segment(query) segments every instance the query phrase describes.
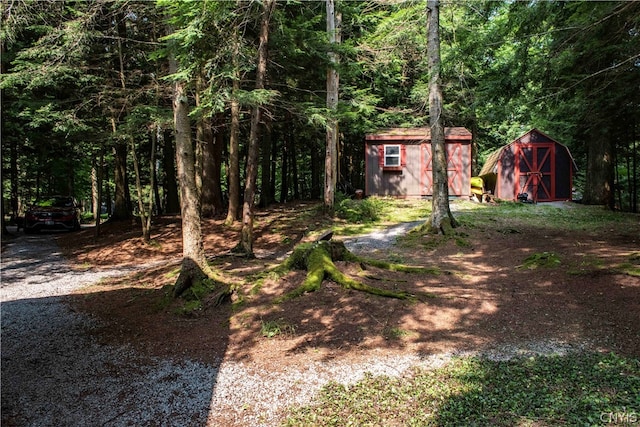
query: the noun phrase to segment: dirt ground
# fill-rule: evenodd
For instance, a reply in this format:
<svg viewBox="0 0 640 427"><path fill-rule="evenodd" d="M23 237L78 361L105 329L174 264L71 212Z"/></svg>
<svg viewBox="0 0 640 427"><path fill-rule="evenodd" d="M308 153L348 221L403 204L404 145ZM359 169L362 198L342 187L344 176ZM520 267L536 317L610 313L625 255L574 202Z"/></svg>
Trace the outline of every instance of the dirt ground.
<svg viewBox="0 0 640 427"><path fill-rule="evenodd" d="M258 213L255 246L258 259L246 260L228 254L238 240L239 226L224 227L221 219L204 220L205 248L213 264L240 283L240 291L232 303L217 307L210 306L189 315L176 314L176 301L166 308L161 304L175 280L181 254L180 218L162 218L154 221L151 246L141 243L139 227L129 222L103 225L102 236L95 240L93 227L59 237L59 243L78 269L154 264L142 271L85 288L71 299L75 309L100 318L103 326L94 332L102 343L129 344L148 355L189 358L211 364L224 358L252 361L266 370L280 371L316 360L340 358L357 359L377 354L411 353L424 354L487 349L510 344L548 342L640 357L640 278L621 273L618 267L640 250L640 227L608 228L560 232L518 225L515 229L497 221L484 227L458 228L456 238L414 236L388 250L370 251L366 256L384 258L396 262L440 268L440 275L394 273L370 267L363 276L359 265L338 264L344 271L370 285L406 290L422 296L416 301L390 299L342 289L326 280L320 291L277 305L272 300L299 285L305 273L293 272L279 280L267 277L260 282L255 275L275 265L297 242L313 239L314 232L328 227L313 204L290 204ZM527 255L557 253L561 263L552 267L528 268L522 264Z"/></svg>

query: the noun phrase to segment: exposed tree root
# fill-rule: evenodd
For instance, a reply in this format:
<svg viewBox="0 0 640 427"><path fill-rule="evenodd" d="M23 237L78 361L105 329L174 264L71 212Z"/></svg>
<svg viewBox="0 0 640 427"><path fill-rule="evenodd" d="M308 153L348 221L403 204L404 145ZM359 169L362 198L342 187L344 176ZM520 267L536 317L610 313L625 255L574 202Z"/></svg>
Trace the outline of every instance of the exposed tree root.
<svg viewBox="0 0 640 427"><path fill-rule="evenodd" d="M414 299L415 295L402 291L395 291L378 288L362 283L347 276L340 271L333 262L338 261L344 261L358 263L364 268L368 265L387 270L401 272L416 272L432 274L438 274L438 270L409 266L362 258L355 255L347 250L343 242L322 240L314 243L301 244L295 248L293 252L276 270L280 275L292 269L305 269L308 273L304 281L299 287L280 298L277 302L282 302L319 289L323 280L327 278L347 289L360 291L379 296L402 299Z"/></svg>
<svg viewBox="0 0 640 427"><path fill-rule="evenodd" d="M177 279L173 291L174 297L181 297L188 301L199 301L201 306L204 301L208 305L212 305L216 306L229 299L235 290L235 286L226 280L207 265L205 269L201 268L199 264L190 259L184 259L182 263L180 274Z"/></svg>
<svg viewBox="0 0 640 427"><path fill-rule="evenodd" d="M440 219L441 220L434 219L432 214L422 225L417 228L418 232L425 234L436 234L449 235L453 234L453 229L457 227L459 224L451 214Z"/></svg>

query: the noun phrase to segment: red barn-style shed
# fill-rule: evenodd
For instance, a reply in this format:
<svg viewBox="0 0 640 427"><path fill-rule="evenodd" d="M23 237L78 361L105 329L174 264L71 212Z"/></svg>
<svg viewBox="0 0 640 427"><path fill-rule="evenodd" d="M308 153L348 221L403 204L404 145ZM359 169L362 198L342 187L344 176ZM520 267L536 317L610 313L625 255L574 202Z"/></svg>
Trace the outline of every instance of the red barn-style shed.
<svg viewBox="0 0 640 427"><path fill-rule="evenodd" d="M536 129L532 129L520 137L490 154L485 163L480 173L485 183L485 189L491 191L498 199L516 200L519 194L527 193L529 201L540 202L561 201L572 200L573 175L577 169L575 162L567 147Z"/></svg>
<svg viewBox="0 0 640 427"><path fill-rule="evenodd" d="M432 195L432 161L430 127L419 128L393 128L366 135L365 140L365 195L404 197L424 197ZM447 155L447 166L450 196L465 197L470 196L471 160L471 144L472 134L464 127L445 128L445 143Z"/></svg>

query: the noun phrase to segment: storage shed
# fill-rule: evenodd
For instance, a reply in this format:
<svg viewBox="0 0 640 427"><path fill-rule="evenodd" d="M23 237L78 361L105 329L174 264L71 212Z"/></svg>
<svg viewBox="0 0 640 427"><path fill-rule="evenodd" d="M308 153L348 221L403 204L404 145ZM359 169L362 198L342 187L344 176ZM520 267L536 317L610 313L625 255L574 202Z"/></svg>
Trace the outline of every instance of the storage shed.
<svg viewBox="0 0 640 427"><path fill-rule="evenodd" d="M573 176L577 169L575 162L568 148L536 129L532 129L517 139L493 152L488 157L480 173L485 183L485 189L491 191L498 199L517 200L519 194L527 193L527 200L535 202L564 201L572 199Z"/></svg>
<svg viewBox="0 0 640 427"><path fill-rule="evenodd" d="M424 197L432 195L432 161L430 127L419 128L393 128L366 135L365 140L365 195L405 197ZM447 166L450 196L468 197L470 193L471 163L471 144L472 134L464 127L445 128L445 142L447 157Z"/></svg>

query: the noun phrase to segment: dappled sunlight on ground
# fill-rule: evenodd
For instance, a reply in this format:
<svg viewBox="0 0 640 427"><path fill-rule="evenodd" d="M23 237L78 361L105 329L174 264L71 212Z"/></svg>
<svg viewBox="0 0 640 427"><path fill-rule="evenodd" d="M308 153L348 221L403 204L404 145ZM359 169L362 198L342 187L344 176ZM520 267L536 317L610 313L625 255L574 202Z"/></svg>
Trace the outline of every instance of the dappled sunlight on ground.
<svg viewBox="0 0 640 427"><path fill-rule="evenodd" d="M107 326L97 331L104 342L129 342L148 354L178 355L189 354L192 359L207 361L223 358L274 372L303 367L312 361L343 360L363 360L374 355L413 354L423 355L477 350L515 343L553 342L611 350L638 356L640 352L640 278L617 273L616 268L639 249L640 224L634 230L580 230L544 229L508 217L461 227L454 238L411 235L390 250L362 251L367 256L413 265L439 268L440 274L397 273L370 267L363 276L360 266L338 263L339 269L362 282L385 289L404 290L416 295L416 300L396 300L345 290L330 281L324 281L319 291L275 305L274 300L299 286L306 274L298 270L279 277L262 273L276 265L298 242L310 239L315 231L328 228L328 223L315 219L312 205L305 205L300 222L288 220L297 211L294 205L259 216L260 229L256 243L258 259L248 260L227 254L237 241L238 227L225 228L220 220L207 220L205 244L212 263L241 284L232 305L208 307L184 317L174 314L178 303L170 300L166 306L160 305L175 277L181 249L176 218L155 221L157 246L142 248L134 236L137 231L116 230L103 242L90 242L91 229L60 240L67 253L80 264L93 266L158 260L168 263L134 276L100 284L79 294L73 302L78 310L89 312L105 321ZM550 267L524 264L528 256L553 252L560 264ZM492 209L483 207L485 216Z"/></svg>

